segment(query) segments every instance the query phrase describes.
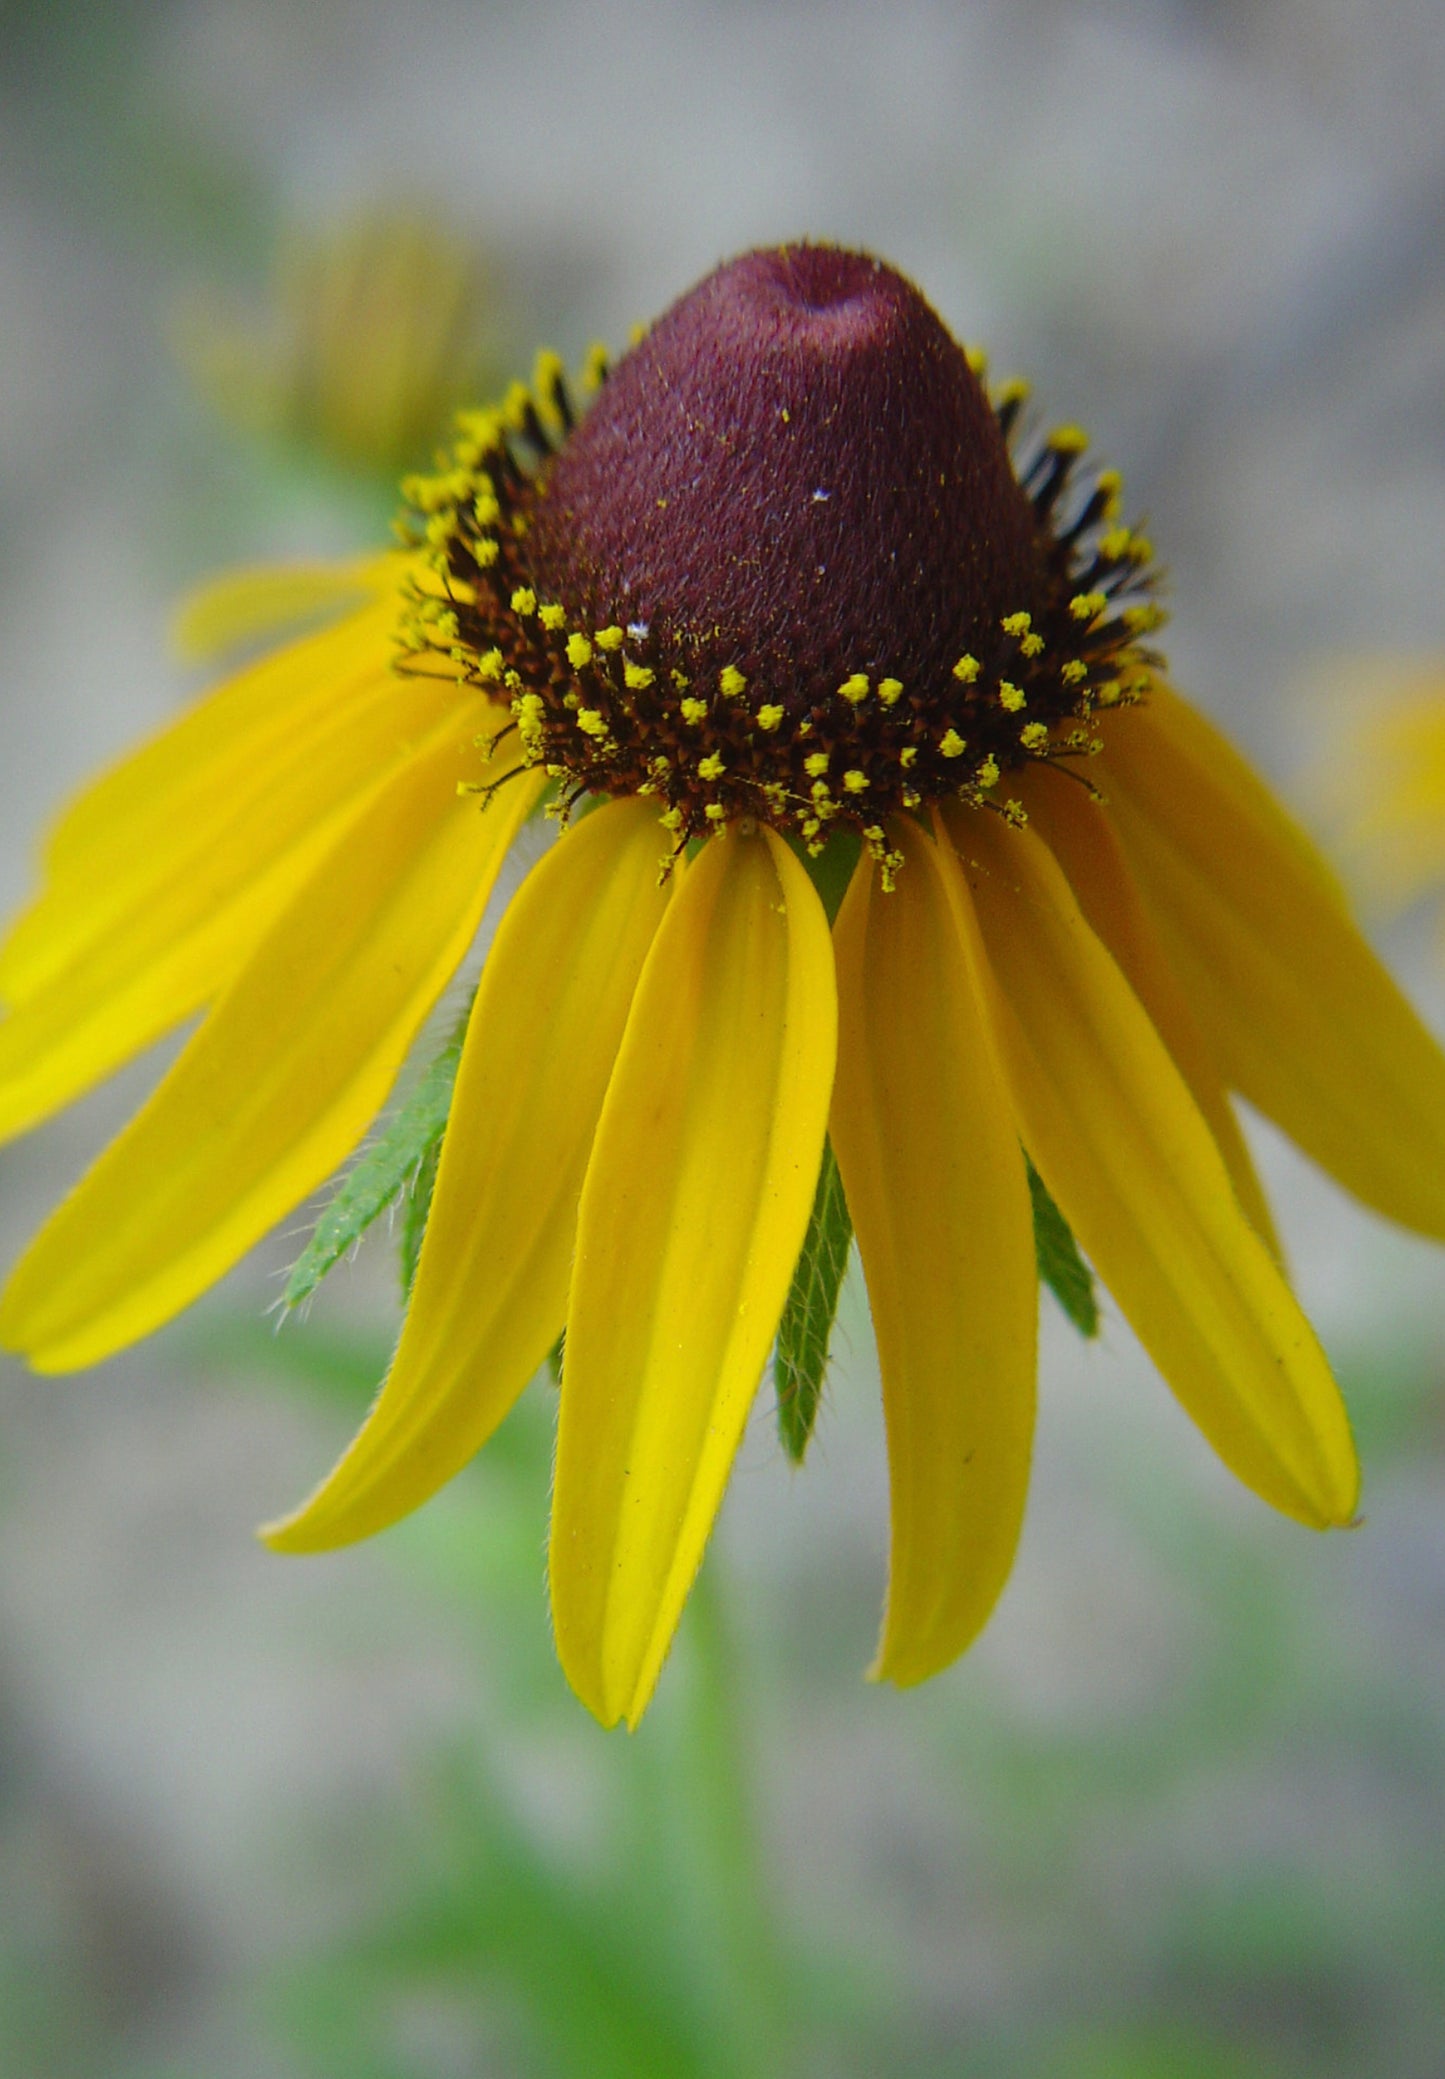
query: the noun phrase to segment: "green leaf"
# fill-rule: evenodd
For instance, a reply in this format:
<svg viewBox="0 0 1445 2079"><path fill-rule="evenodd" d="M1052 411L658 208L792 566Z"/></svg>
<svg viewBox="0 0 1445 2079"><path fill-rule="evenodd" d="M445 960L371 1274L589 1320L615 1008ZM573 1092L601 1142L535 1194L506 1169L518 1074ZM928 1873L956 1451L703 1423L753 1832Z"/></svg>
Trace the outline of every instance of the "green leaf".
<svg viewBox="0 0 1445 2079"><path fill-rule="evenodd" d="M1050 1288L1068 1319L1084 1338L1097 1336L1100 1324L1094 1277L1080 1252L1069 1225L1032 1164L1026 1157L1028 1182L1031 1196L1037 1264L1040 1277Z"/></svg>
<svg viewBox="0 0 1445 2079"><path fill-rule="evenodd" d="M415 1088L346 1173L320 1217L310 1239L290 1274L282 1301L288 1309L304 1301L387 1207L411 1184L402 1233L403 1285L408 1294L429 1206L438 1150L447 1122L466 1023L464 1015L451 1039L426 1069Z"/></svg>
<svg viewBox="0 0 1445 2079"><path fill-rule="evenodd" d="M816 1420L834 1322L853 1231L840 1174L829 1141L825 1143L812 1213L779 1326L774 1361L779 1430L783 1446L794 1463L802 1462Z"/></svg>
<svg viewBox="0 0 1445 2079"><path fill-rule="evenodd" d="M422 1156L402 1206L399 1246L399 1268L403 1302L409 1301L429 1215L440 1153L441 1139L439 1134Z"/></svg>

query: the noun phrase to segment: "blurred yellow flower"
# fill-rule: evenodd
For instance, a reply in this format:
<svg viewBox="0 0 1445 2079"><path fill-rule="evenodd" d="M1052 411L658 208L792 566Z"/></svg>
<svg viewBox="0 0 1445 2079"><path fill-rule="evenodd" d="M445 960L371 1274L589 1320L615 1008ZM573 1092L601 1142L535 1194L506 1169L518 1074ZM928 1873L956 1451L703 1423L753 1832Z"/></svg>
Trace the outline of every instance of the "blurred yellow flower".
<svg viewBox="0 0 1445 2079"><path fill-rule="evenodd" d="M1329 758L1312 777L1315 793L1366 893L1383 908L1398 909L1435 890L1445 889L1445 663L1390 666L1378 660L1363 660L1349 672L1347 685L1341 673L1340 725L1333 731Z"/></svg>
<svg viewBox="0 0 1445 2079"><path fill-rule="evenodd" d="M420 211L373 208L333 226L290 236L277 263L268 310L260 317L238 313L213 294L193 294L178 308L172 330L177 352L201 389L226 416L252 432L299 440L354 468L394 473L427 457L458 405L476 393L488 370L489 286L478 252Z"/></svg>
<svg viewBox="0 0 1445 2079"><path fill-rule="evenodd" d="M1025 1152L1173 1390L1230 1469L1280 1510L1314 1527L1351 1520L1357 1463L1335 1382L1283 1275L1268 1212L1227 1093L1239 1090L1370 1206L1445 1237L1445 1060L1355 930L1328 872L1253 772L1162 678L1148 544L1120 522L1114 477L1079 478L1080 435L1016 438L1021 388L986 389L915 288L870 258L801 246L735 260L672 306L579 410L553 359L499 411L466 413L445 466L405 487L412 518L402 550L334 577L365 603L228 682L69 807L48 840L43 891L0 951L0 1129L29 1127L198 1008L208 1013L156 1093L33 1243L0 1301L0 1338L45 1372L90 1364L170 1319L336 1168L375 1117L423 1020L467 952L511 839L546 793L564 827L503 914L471 1012L411 1302L390 1376L356 1441L304 1508L266 1533L278 1550L311 1551L369 1534L425 1500L485 1442L566 1326L549 1570L557 1649L576 1691L606 1724L644 1710L703 1550L784 1304L831 1145L856 1231L878 1340L888 1432L893 1551L877 1673L907 1683L945 1667L980 1630L1009 1571L1024 1506L1033 1422L1037 1278Z"/></svg>

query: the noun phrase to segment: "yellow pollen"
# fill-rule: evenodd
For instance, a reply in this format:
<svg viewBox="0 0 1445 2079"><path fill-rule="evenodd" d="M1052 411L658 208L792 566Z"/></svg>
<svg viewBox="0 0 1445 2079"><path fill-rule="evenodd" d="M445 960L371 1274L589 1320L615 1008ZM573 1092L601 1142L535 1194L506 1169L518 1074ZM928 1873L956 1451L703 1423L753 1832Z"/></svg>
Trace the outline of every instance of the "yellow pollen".
<svg viewBox="0 0 1445 2079"><path fill-rule="evenodd" d="M1021 639L1020 646L1021 652L1025 657L1032 658L1041 654L1045 646L1043 637L1036 633L1028 633Z"/></svg>
<svg viewBox="0 0 1445 2079"><path fill-rule="evenodd" d="M692 697L685 697L681 703L681 714L685 723L695 726L702 723L706 719L708 712L708 702Z"/></svg>
<svg viewBox="0 0 1445 2079"><path fill-rule="evenodd" d="M901 768L906 770L916 762L918 751L916 746L907 746L900 752L898 761Z"/></svg>
<svg viewBox="0 0 1445 2079"><path fill-rule="evenodd" d="M1027 751L1035 752L1047 745L1049 738L1048 726L1038 721L1032 721L1025 725L1020 732L1020 743Z"/></svg>
<svg viewBox="0 0 1445 2079"><path fill-rule="evenodd" d="M1108 604L1107 597L1101 590L1073 595L1069 603L1070 614L1079 621L1090 621L1103 612Z"/></svg>
<svg viewBox="0 0 1445 2079"><path fill-rule="evenodd" d="M1016 798L1009 798L1002 805L1002 812L1007 822L1015 828L1022 828L1027 822L1027 814L1022 802Z"/></svg>
<svg viewBox="0 0 1445 2079"><path fill-rule="evenodd" d="M804 761L805 771L814 778L827 773L829 762L829 754L825 752L816 752L809 755Z"/></svg>
<svg viewBox="0 0 1445 2079"><path fill-rule="evenodd" d="M943 757L951 759L960 756L966 747L965 740L955 729L950 728L939 741L938 747Z"/></svg>
<svg viewBox="0 0 1445 2079"><path fill-rule="evenodd" d="M537 601L535 592L532 588L523 586L513 591L510 602L512 611L523 617L536 613Z"/></svg>
<svg viewBox="0 0 1445 2079"><path fill-rule="evenodd" d="M525 423L528 410L532 405L531 395L526 385L519 381L513 381L509 387L502 405L502 413L505 423L514 430L521 430Z"/></svg>
<svg viewBox="0 0 1445 2079"><path fill-rule="evenodd" d="M980 667L978 660L970 654L964 653L953 667L953 676L963 684L975 683L979 675Z"/></svg>
<svg viewBox="0 0 1445 2079"><path fill-rule="evenodd" d="M569 663L576 669L582 669L591 662L594 654L593 645L585 635L574 632L567 638L566 653Z"/></svg>
<svg viewBox="0 0 1445 2079"><path fill-rule="evenodd" d="M495 564L500 553L500 546L495 538L487 537L478 540L473 546L472 552L473 558L479 569L486 569Z"/></svg>
<svg viewBox="0 0 1445 2079"><path fill-rule="evenodd" d="M712 781L721 776L725 769L725 762L719 754L713 752L700 760L697 767L698 776L705 781Z"/></svg>
<svg viewBox="0 0 1445 2079"><path fill-rule="evenodd" d="M878 699L883 706L892 707L902 695L903 685L901 681L892 677L886 677L880 681L877 690Z"/></svg>
<svg viewBox="0 0 1445 2079"><path fill-rule="evenodd" d="M766 704L757 711L756 718L759 727L766 732L776 731L784 720L785 710L780 704Z"/></svg>
<svg viewBox="0 0 1445 2079"><path fill-rule="evenodd" d="M1013 713L1021 711L1026 706L1026 698L1024 692L1018 686L1007 681L1001 681L998 690L999 703L1006 712Z"/></svg>
<svg viewBox="0 0 1445 2079"><path fill-rule="evenodd" d="M866 790L869 785L867 776L861 769L851 769L845 773L843 783L846 790L855 793L860 793Z"/></svg>
<svg viewBox="0 0 1445 2079"><path fill-rule="evenodd" d="M705 805L704 814L709 821L719 825L725 821L727 812L724 807L715 803Z"/></svg>
<svg viewBox="0 0 1445 2079"><path fill-rule="evenodd" d="M589 392L598 389L606 378L610 365L610 356L607 347L601 341L595 341L587 348L581 379L583 388Z"/></svg>
<svg viewBox="0 0 1445 2079"><path fill-rule="evenodd" d="M607 723L601 711L590 708L579 708L576 718L578 726L583 732L594 738L604 737L607 733Z"/></svg>
<svg viewBox="0 0 1445 2079"><path fill-rule="evenodd" d="M1118 560L1128 556L1133 542L1132 530L1126 526L1118 526L1109 529L1099 537L1098 547L1100 554L1112 560Z"/></svg>
<svg viewBox="0 0 1445 2079"><path fill-rule="evenodd" d="M494 681L501 677L504 666L504 660L500 649L493 648L479 655L475 666L477 677L484 681Z"/></svg>
<svg viewBox="0 0 1445 2079"><path fill-rule="evenodd" d="M1010 405L1019 406L1026 402L1031 394L1031 386L1024 378L1015 377L1008 379L1001 383L993 394L993 400L997 406Z"/></svg>
<svg viewBox="0 0 1445 2079"><path fill-rule="evenodd" d="M814 801L820 808L831 799L831 791L826 780L819 779L814 782L811 792Z"/></svg>
<svg viewBox="0 0 1445 2079"><path fill-rule="evenodd" d="M654 683L654 674L651 669L629 660L624 664L624 680L627 687L631 690L637 691L644 690Z"/></svg>
<svg viewBox="0 0 1445 2079"><path fill-rule="evenodd" d="M1164 619L1163 611L1153 601L1126 607L1123 616L1124 622L1132 633L1147 633L1158 627Z"/></svg>
<svg viewBox="0 0 1445 2079"><path fill-rule="evenodd" d="M724 696L730 698L739 697L745 689L747 683L744 674L735 666L730 664L724 667L720 675L720 688Z"/></svg>
<svg viewBox="0 0 1445 2079"><path fill-rule="evenodd" d="M596 632L595 639L597 647L606 652L615 652L621 649L624 641L624 632L621 627L614 624Z"/></svg>
<svg viewBox="0 0 1445 2079"><path fill-rule="evenodd" d="M683 809L676 807L671 807L659 819L663 826L675 832L682 827L685 819Z"/></svg>
<svg viewBox="0 0 1445 2079"><path fill-rule="evenodd" d="M1075 685L1084 681L1087 677L1087 666L1081 659L1069 659L1061 668L1061 678L1066 684Z"/></svg>
<svg viewBox="0 0 1445 2079"><path fill-rule="evenodd" d="M976 777L980 788L984 790L990 789L997 784L1000 776L1000 768L995 757L990 753L976 768Z"/></svg>
<svg viewBox="0 0 1445 2079"><path fill-rule="evenodd" d="M496 524L501 516L501 508L495 496L489 493L478 496L475 501L473 509L476 524L484 530Z"/></svg>
<svg viewBox="0 0 1445 2079"><path fill-rule="evenodd" d="M538 617L543 627L550 632L558 632L564 627L566 618L564 609L560 604L550 603L539 606Z"/></svg>
<svg viewBox="0 0 1445 2079"><path fill-rule="evenodd" d="M1070 423L1062 425L1052 430L1047 437L1047 446L1058 454L1080 454L1086 451L1089 445L1089 436L1079 425Z"/></svg>
<svg viewBox="0 0 1445 2079"><path fill-rule="evenodd" d="M1017 638L1027 634L1031 626L1031 614L1025 611L1020 611L1003 617L1001 625L1005 633Z"/></svg>
<svg viewBox="0 0 1445 2079"><path fill-rule="evenodd" d="M870 681L864 673L854 673L837 688L839 696L853 704L858 704L867 698L870 688Z"/></svg>

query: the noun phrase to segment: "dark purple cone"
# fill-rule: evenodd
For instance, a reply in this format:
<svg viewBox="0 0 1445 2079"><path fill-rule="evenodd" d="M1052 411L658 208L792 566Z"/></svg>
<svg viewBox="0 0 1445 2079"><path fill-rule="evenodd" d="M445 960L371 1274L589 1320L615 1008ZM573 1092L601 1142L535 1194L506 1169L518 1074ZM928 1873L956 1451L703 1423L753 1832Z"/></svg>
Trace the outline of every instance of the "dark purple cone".
<svg viewBox="0 0 1445 2079"><path fill-rule="evenodd" d="M806 244L750 253L723 266L672 306L623 360L537 485L525 550L538 592L584 625L647 623L661 646L739 666L757 691L797 709L856 671L895 675L911 685L944 679L961 654L981 647L1005 614L1034 607L1043 584L1032 512L1015 479L994 414L963 353L914 286L869 256Z"/></svg>

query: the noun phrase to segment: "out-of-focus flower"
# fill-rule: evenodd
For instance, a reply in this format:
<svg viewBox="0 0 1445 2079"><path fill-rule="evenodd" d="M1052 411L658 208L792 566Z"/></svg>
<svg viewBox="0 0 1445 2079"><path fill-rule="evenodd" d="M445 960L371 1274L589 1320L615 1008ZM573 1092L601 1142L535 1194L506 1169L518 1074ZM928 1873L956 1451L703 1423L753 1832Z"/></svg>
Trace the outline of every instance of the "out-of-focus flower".
<svg viewBox="0 0 1445 2079"><path fill-rule="evenodd" d="M479 252L418 211L373 210L328 229L291 236L277 262L269 307L261 316L236 311L214 295L192 295L178 310L172 332L178 352L201 388L227 417L248 430L316 447L347 467L393 473L426 458L460 404L479 393L489 367L489 284Z"/></svg>
<svg viewBox="0 0 1445 2079"><path fill-rule="evenodd" d="M806 245L747 255L707 278L639 339L582 414L552 358L498 410L467 413L440 473L409 482L404 548L336 579L367 603L231 681L72 804L49 837L44 890L0 953L0 1125L27 1127L199 1007L208 1014L156 1094L33 1243L0 1302L0 1336L47 1372L92 1363L175 1315L332 1171L368 1128L425 1016L466 953L513 835L548 793L563 828L503 915L471 1010L409 1311L389 1379L338 1468L269 1541L302 1552L365 1536L419 1504L480 1448L566 1327L549 1566L557 1648L577 1692L606 1723L644 1710L700 1557L834 1157L861 1251L881 1359L891 1481L892 1563L877 1673L911 1683L948 1664L980 1630L1009 1571L1024 1504L1033 1420L1037 1286L1027 1157L1182 1403L1232 1471L1285 1514L1318 1527L1351 1520L1358 1476L1346 1417L1324 1357L1283 1276L1266 1205L1226 1093L1239 1090L1370 1206L1445 1237L1445 1060L1353 927L1328 871L1255 774L1162 677L1148 544L1118 518L1117 479L1082 473L1078 430L1018 438L1022 387L985 385L915 288L869 257Z"/></svg>
<svg viewBox="0 0 1445 2079"><path fill-rule="evenodd" d="M1332 730L1330 755L1311 776L1312 789L1364 891L1382 909L1398 909L1433 891L1445 889L1445 661L1392 666L1378 660L1361 660L1340 683L1337 726Z"/></svg>

